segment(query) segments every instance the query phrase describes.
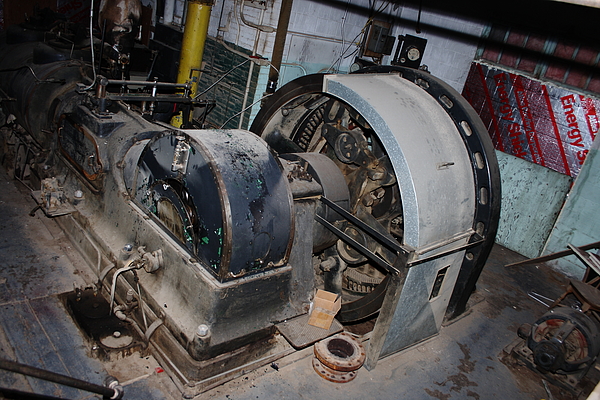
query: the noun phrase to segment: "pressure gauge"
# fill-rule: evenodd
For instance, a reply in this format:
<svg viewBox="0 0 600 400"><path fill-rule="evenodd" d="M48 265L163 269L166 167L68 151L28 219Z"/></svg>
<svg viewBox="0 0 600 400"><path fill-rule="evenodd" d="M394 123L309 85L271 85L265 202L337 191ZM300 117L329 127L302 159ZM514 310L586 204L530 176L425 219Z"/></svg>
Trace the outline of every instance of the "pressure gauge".
<svg viewBox="0 0 600 400"><path fill-rule="evenodd" d="M419 59L421 55L421 53L419 49L415 47L412 47L408 49L407 54L407 58L411 61L415 61Z"/></svg>
<svg viewBox="0 0 600 400"><path fill-rule="evenodd" d="M355 62L354 63L350 65L349 70L350 74L351 73L355 72L362 68L362 67L359 63Z"/></svg>

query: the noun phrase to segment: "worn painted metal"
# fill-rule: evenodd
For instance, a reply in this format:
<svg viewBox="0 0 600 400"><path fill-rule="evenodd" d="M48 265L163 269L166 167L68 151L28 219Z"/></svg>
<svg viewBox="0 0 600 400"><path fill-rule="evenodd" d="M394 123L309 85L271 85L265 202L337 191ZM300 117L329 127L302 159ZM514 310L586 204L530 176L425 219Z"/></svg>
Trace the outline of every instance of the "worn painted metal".
<svg viewBox="0 0 600 400"><path fill-rule="evenodd" d="M501 152L497 152L503 191L501 216L496 242L529 258L534 258L541 255L547 240L550 235L562 206L566 199L572 183L572 178L568 176L511 155Z"/></svg>
<svg viewBox="0 0 600 400"><path fill-rule="evenodd" d="M565 250L568 243L578 246L599 241L600 236L600 226L597 212L600 195L600 176L597 172L600 167L600 155L598 151L599 144L595 142L592 147L578 177L575 181L544 248L543 255ZM577 260L575 256L570 256L557 260L551 261L550 264L571 276L579 278L583 277L585 269L582 263Z"/></svg>

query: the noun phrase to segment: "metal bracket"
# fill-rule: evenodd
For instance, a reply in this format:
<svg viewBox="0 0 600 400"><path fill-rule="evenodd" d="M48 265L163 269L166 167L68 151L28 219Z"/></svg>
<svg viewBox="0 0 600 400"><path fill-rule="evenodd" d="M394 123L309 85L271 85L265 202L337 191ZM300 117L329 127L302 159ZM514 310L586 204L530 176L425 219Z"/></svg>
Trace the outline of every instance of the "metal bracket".
<svg viewBox="0 0 600 400"><path fill-rule="evenodd" d="M349 222L355 225L387 247L391 250L407 256L415 250L412 247L401 244L392 237L384 236L373 228L362 221L335 203L323 196L319 199L326 205L333 209L337 213L343 217Z"/></svg>
<svg viewBox="0 0 600 400"><path fill-rule="evenodd" d="M48 217L55 217L69 214L75 211L75 209L66 196L63 190L59 185L57 179L54 177L42 180L41 190L31 192L33 198ZM37 208L30 213L34 213Z"/></svg>
<svg viewBox="0 0 600 400"><path fill-rule="evenodd" d="M385 236L335 203L323 196L319 199L327 206L334 210L338 214L376 240L400 256L401 254L407 260L403 266L408 268L452 254L481 244L486 239L479 235L472 229L459 233L441 241L416 249L406 245L401 244L392 237ZM341 239L382 268L393 274L399 274L400 272L395 266L397 262L392 265L332 224L320 216L316 214L315 219ZM469 243L455 247L451 249L437 253L431 256L417 259L414 257L425 254L442 247L470 237Z"/></svg>
<svg viewBox="0 0 600 400"><path fill-rule="evenodd" d="M418 255L425 254L442 247L467 238L470 238L468 243L454 247L448 250L437 253L431 256L421 258L410 261L408 266L411 267L449 255L479 245L485 241L485 238L481 236L471 229L455 235L449 238L418 249L414 252Z"/></svg>
<svg viewBox="0 0 600 400"><path fill-rule="evenodd" d="M399 275L402 269L407 267L414 251L410 246L402 245L394 238L390 236L385 236L332 201L323 196L319 199L327 206L351 223L392 251L397 254L396 259L392 265L352 238L319 215L315 215L316 220L342 240L349 244L366 257L393 275Z"/></svg>

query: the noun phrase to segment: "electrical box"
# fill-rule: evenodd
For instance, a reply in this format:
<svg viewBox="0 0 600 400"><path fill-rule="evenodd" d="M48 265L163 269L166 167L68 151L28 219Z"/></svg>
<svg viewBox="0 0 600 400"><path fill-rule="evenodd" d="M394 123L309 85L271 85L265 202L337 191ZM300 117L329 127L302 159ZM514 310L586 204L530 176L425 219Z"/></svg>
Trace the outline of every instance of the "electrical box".
<svg viewBox="0 0 600 400"><path fill-rule="evenodd" d="M383 21L373 21L370 26L364 45L363 52L363 56L378 58L380 58L384 55L391 55L395 41L395 37L389 35L392 26L388 23Z"/></svg>

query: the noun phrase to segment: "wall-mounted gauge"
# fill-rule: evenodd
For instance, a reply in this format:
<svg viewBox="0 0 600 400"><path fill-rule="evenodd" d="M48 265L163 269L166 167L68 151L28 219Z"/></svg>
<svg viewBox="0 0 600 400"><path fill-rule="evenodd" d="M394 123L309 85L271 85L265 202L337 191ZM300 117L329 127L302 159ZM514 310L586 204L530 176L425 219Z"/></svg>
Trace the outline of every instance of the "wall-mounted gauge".
<svg viewBox="0 0 600 400"><path fill-rule="evenodd" d="M427 39L422 38L409 35L402 35L397 37L399 40L394 59L392 62L393 65L401 65L406 67L415 68L415 69L420 67L425 48L427 43Z"/></svg>
<svg viewBox="0 0 600 400"><path fill-rule="evenodd" d="M408 60L412 61L416 61L420 59L421 57L421 51L416 47L412 46L408 49L407 54L407 56Z"/></svg>

